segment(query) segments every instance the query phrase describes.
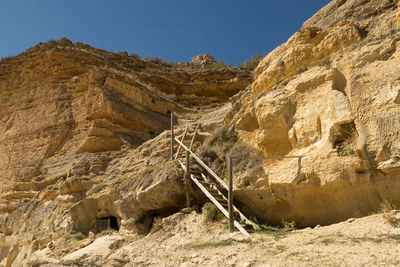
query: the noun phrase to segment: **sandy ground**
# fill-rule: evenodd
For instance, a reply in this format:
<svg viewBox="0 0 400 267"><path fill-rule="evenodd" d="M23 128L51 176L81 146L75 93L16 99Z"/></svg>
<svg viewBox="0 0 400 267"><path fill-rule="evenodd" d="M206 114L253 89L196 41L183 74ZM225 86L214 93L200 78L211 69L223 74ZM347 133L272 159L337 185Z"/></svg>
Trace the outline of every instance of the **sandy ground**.
<svg viewBox="0 0 400 267"><path fill-rule="evenodd" d="M205 215L193 212L189 214L179 213L165 219L161 230L126 245L113 255L117 260L122 251L129 255L130 261L129 266L400 266L400 228L395 228L386 222L382 214L377 214L362 218L350 219L345 222L323 227L309 228L287 232L280 231L276 232L270 231L251 233L251 241L246 242L230 241L220 241L227 236L228 231L225 221L213 223L205 223Z"/></svg>

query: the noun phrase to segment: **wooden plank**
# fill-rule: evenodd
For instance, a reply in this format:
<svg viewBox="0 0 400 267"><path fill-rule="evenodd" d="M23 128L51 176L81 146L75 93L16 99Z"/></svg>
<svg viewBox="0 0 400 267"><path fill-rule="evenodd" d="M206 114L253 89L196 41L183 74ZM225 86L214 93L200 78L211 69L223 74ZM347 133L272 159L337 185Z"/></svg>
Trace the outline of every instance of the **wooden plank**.
<svg viewBox="0 0 400 267"><path fill-rule="evenodd" d="M200 189L212 202L222 213L225 217L229 218L229 215L227 210L215 199L199 181L193 176L191 176L192 179L195 183ZM241 226L239 222L235 221L234 222L234 226L243 234L248 237L251 237L249 233ZM186 168L184 164L179 160L178 160L182 168L184 169Z"/></svg>
<svg viewBox="0 0 400 267"><path fill-rule="evenodd" d="M304 156L276 156L260 157L237 157L233 156L230 158L242 159L255 160L272 159L290 159L297 158L301 158Z"/></svg>
<svg viewBox="0 0 400 267"><path fill-rule="evenodd" d="M234 231L234 227L233 210L233 190L232 171L232 158L228 156L227 158L228 168L228 210L229 218L228 216L229 224L229 229L232 233Z"/></svg>
<svg viewBox="0 0 400 267"><path fill-rule="evenodd" d="M186 153L186 179L185 183L186 193L186 206L188 209L191 205L190 200L190 180L191 171L190 173L190 154L187 150Z"/></svg>
<svg viewBox="0 0 400 267"><path fill-rule="evenodd" d="M183 141L188 130L189 126L190 125L187 125L183 135L182 136L182 142L179 141L178 144L179 144L175 158L176 159L178 158L180 149L181 147L182 144L183 146ZM177 138L174 139L177 140ZM186 148L185 150L187 150Z"/></svg>
<svg viewBox="0 0 400 267"><path fill-rule="evenodd" d="M198 123L195 129L192 140L191 141L189 148L190 152L192 149L192 147L194 143L194 141L196 137L196 136L200 123Z"/></svg>
<svg viewBox="0 0 400 267"><path fill-rule="evenodd" d="M222 179L218 177L218 175L213 172L200 158L186 147L181 141L176 138L175 137L176 142L182 146L185 150L189 150L189 153L190 151L192 157L211 175L217 180L219 184L227 190L228 190L228 187Z"/></svg>
<svg viewBox="0 0 400 267"><path fill-rule="evenodd" d="M175 113L171 112L171 123L170 121L171 127L171 141L170 146L171 160L174 160L174 137L175 139L174 132L174 114Z"/></svg>

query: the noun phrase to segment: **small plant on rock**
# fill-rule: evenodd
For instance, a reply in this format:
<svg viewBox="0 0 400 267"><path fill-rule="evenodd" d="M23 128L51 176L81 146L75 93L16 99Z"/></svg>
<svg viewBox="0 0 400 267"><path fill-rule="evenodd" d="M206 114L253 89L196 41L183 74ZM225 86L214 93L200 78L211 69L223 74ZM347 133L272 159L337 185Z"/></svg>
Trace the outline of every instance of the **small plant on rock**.
<svg viewBox="0 0 400 267"><path fill-rule="evenodd" d="M228 246L232 245L232 242L228 241L223 241L221 242L208 242L196 244L188 244L183 247L186 249L202 249L206 248L219 247Z"/></svg>
<svg viewBox="0 0 400 267"><path fill-rule="evenodd" d="M70 239L76 241L83 240L85 237L85 235L81 232L75 230L71 230L70 232L65 235L66 240L67 239Z"/></svg>
<svg viewBox="0 0 400 267"><path fill-rule="evenodd" d="M213 222L222 221L224 218L224 216L218 208L213 204L209 202L204 205L203 209L206 215L206 221L209 222Z"/></svg>
<svg viewBox="0 0 400 267"><path fill-rule="evenodd" d="M339 157L340 155L341 157L353 155L355 152L353 148L351 147L345 146L347 147L343 147L338 150Z"/></svg>
<svg viewBox="0 0 400 267"><path fill-rule="evenodd" d="M327 66L331 65L332 61L330 58L331 57L326 57L318 61L316 61L316 62L311 65L313 66Z"/></svg>
<svg viewBox="0 0 400 267"><path fill-rule="evenodd" d="M307 67L301 66L300 67L296 69L295 74L297 75L302 73L306 71L307 71Z"/></svg>
<svg viewBox="0 0 400 267"><path fill-rule="evenodd" d="M396 210L393 204L389 201L386 201L381 204L381 210L383 214L383 217L387 223L388 223L394 227L400 227L400 212Z"/></svg>
<svg viewBox="0 0 400 267"><path fill-rule="evenodd" d="M291 231L296 229L296 222L294 221L289 222L284 220L282 220L282 224L284 232L285 231Z"/></svg>

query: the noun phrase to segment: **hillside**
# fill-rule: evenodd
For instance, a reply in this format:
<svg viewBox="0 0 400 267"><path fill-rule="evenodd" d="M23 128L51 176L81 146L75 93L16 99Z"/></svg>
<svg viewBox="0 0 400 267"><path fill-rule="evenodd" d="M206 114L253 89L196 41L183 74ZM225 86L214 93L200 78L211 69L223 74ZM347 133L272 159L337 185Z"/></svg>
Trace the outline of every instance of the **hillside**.
<svg viewBox="0 0 400 267"><path fill-rule="evenodd" d="M400 51L400 6L398 1L334 0L311 18L286 42L264 57L253 73L243 69L229 69L205 56L196 57L192 63L168 63L158 59L141 60L137 56L109 52L64 39L42 43L13 58L7 58L0 61L0 240L0 266L70 266L74 264L92 266L175 266L181 263L185 266L226 264L231 266L288 265L398 265L399 240L398 213L395 209L400 203L400 86ZM275 228L251 234L251 241L239 236L224 242L227 230L221 223L204 223L205 212L200 208L207 200L194 184L191 190L192 209L185 209L184 173L177 163L170 160L170 112L176 115L175 135L182 135L189 123L199 125L199 135L193 149L217 174L226 179L225 155L235 156L233 172L235 204L249 217L263 225L286 226L294 222L299 229L290 231ZM96 231L103 219L109 220L108 232ZM260 157L301 156L296 158L253 160ZM367 216L381 210L385 202L383 214Z"/></svg>

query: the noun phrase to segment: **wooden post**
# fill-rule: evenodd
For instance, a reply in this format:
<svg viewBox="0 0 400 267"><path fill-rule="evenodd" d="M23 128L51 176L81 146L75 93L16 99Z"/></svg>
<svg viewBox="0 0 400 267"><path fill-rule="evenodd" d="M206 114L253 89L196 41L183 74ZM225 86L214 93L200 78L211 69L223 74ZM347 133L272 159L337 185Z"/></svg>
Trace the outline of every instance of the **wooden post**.
<svg viewBox="0 0 400 267"><path fill-rule="evenodd" d="M185 183L186 199L186 207L190 207L191 206L190 199L190 178L190 152L188 151L186 151L186 179Z"/></svg>
<svg viewBox="0 0 400 267"><path fill-rule="evenodd" d="M227 158L228 168L228 203L229 223L229 228L230 232L233 232L234 231L234 227L233 208L233 191L232 164L232 159L229 155Z"/></svg>
<svg viewBox="0 0 400 267"><path fill-rule="evenodd" d="M170 121L171 127L171 142L170 146L171 160L174 160L174 115L172 111L171 113L171 123Z"/></svg>

